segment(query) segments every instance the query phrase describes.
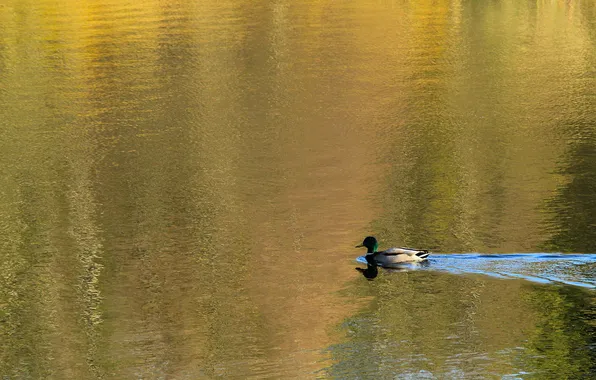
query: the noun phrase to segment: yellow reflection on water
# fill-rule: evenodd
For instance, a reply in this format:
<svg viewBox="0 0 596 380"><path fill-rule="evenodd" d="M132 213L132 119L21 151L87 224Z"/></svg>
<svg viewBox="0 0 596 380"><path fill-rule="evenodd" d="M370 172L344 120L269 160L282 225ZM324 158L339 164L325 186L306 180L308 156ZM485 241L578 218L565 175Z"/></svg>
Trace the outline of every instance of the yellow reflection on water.
<svg viewBox="0 0 596 380"><path fill-rule="evenodd" d="M0 373L15 377L49 378L214 377L315 377L325 368L348 363L340 354L326 350L344 337L337 327L371 308L390 331L373 346L378 350L404 333L414 353L436 358L433 372L449 364L441 356L458 345L448 338L455 333L477 351L507 349L525 338L524 327L540 325L535 314L507 333L496 327L524 319L519 282L494 290L483 281L435 276L427 289L416 274L364 284L353 269L353 245L372 232L388 243L421 245L438 250L529 251L561 230L571 249L581 249L581 228L558 221L545 230L542 208L566 211L591 182L574 189L570 177L592 139L574 139L593 120L591 67L593 30L585 20L594 12L590 6L549 2L522 4L513 0L487 4L440 1L270 3L224 2L13 2L0 7L0 239L2 243L0 290L2 350ZM421 319L428 329L418 331L404 330L398 322ZM508 371L514 366L505 360L492 369L479 365L474 371ZM553 176L564 151L571 169ZM366 293L345 296L352 286ZM561 136L561 118L571 119ZM397 288L405 290L405 298L392 293ZM580 172L589 173L590 165L580 165ZM428 297L417 298L420 285ZM557 205L543 206L547 198ZM514 310L502 313L505 304Z"/></svg>

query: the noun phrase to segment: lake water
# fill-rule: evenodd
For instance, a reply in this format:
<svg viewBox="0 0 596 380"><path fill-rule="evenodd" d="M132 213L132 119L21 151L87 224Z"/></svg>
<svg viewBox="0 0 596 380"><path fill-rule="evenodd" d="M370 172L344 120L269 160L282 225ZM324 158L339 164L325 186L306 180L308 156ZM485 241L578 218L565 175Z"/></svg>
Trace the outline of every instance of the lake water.
<svg viewBox="0 0 596 380"><path fill-rule="evenodd" d="M6 1L0 4L0 378L5 379L419 379L587 379L596 377L596 2L585 0L505 0L231 1ZM356 271L362 251L352 248L372 233L384 248L397 245L426 248L434 253L428 266L383 270L371 281Z"/></svg>

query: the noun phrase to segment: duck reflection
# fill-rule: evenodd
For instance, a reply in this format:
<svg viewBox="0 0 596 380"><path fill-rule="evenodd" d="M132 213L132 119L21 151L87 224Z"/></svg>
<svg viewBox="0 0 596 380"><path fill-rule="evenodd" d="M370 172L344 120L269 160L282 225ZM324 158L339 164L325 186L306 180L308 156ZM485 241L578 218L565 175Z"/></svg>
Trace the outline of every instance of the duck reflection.
<svg viewBox="0 0 596 380"><path fill-rule="evenodd" d="M373 256L374 255L366 255L365 258L367 262L367 267L366 269L358 267L354 268L358 271L366 278L370 281L378 276L378 266Z"/></svg>
<svg viewBox="0 0 596 380"><path fill-rule="evenodd" d="M367 264L366 269L359 267L354 268L359 272L366 278L369 280L372 280L378 276L379 270L379 266L383 268L388 272L403 272L421 269L430 266L430 261L417 262L407 263L401 263L386 265L380 265L375 259L375 255L366 255L362 257L366 260Z"/></svg>

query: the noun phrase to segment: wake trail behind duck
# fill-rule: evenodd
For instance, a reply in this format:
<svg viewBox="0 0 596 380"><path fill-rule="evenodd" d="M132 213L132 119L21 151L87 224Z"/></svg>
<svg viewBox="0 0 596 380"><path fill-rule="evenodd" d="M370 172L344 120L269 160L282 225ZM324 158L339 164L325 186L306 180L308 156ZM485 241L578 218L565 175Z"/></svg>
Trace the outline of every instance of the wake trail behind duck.
<svg viewBox="0 0 596 380"><path fill-rule="evenodd" d="M412 264L405 266L398 266L394 269L405 270L425 270L440 271L455 274L480 274L505 279L522 279L533 282L545 284L552 283L560 283L592 289L596 289L596 254L525 253L497 254L464 253L460 254L434 254L430 253L428 265L420 265ZM356 260L362 263L367 263L363 255Z"/></svg>

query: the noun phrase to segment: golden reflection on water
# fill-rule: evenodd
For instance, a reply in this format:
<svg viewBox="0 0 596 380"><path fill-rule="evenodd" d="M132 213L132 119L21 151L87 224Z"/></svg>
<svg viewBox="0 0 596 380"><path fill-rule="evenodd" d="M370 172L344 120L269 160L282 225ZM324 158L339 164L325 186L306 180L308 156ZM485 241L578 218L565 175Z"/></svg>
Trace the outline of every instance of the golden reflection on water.
<svg viewBox="0 0 596 380"><path fill-rule="evenodd" d="M519 252L539 249L591 251L593 218L594 76L594 6L584 3L541 2L534 4L505 1L484 4L453 1L262 3L230 1L192 4L181 2L11 2L0 7L0 266L1 375L16 378L153 378L338 377L422 370L440 374L451 369L477 374L504 374L525 368L554 370L536 355L523 359L513 352L527 341L527 352L542 350L555 362L569 358L549 344L564 331L571 331L566 348L590 343L591 329L568 316L583 316L594 302L582 293L529 287L521 283L423 273L388 274L369 284L353 270L353 244L372 231L388 243L420 245L440 251ZM452 351L472 356L485 351L491 361L452 362L445 354ZM366 353L384 352L386 345L400 346L380 363ZM558 305L566 304L549 314L532 305ZM585 365L591 357L580 352L571 362ZM575 376L579 370L563 366L561 374ZM351 353L353 338L363 349ZM422 324L424 329L409 329L407 324Z"/></svg>

